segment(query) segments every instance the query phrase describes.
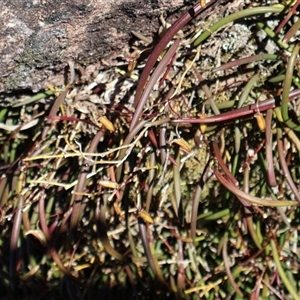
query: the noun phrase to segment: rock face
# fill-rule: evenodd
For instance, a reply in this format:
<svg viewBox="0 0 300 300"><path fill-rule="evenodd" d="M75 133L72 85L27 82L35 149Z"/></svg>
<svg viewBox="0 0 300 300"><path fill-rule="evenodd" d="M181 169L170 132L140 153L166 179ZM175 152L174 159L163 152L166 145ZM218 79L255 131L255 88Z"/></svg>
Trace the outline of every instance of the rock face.
<svg viewBox="0 0 300 300"><path fill-rule="evenodd" d="M96 70L115 65L117 56L129 50L128 46L131 36L131 31L138 31L147 36L152 36L159 26L158 17L162 11L175 11L179 7L183 7L183 1L153 0L31 0L2 0L0 15L0 92L18 90L31 90L35 92L45 88L45 84L62 85L64 81L64 71L70 61L84 69L87 66L93 65Z"/></svg>

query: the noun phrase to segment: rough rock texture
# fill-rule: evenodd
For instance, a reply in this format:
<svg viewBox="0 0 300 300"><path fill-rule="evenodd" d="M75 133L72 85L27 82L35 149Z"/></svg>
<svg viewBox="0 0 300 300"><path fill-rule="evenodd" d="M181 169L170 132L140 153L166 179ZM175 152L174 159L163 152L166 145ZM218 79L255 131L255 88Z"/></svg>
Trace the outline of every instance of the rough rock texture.
<svg viewBox="0 0 300 300"><path fill-rule="evenodd" d="M45 88L45 84L62 85L64 81L65 71L69 61L73 61L77 67L93 66L93 70L98 70L117 64L116 57L129 49L128 45L131 37L131 31L137 31L152 37L159 25L158 17L162 11L173 12L184 6L183 0L170 1L162 0L71 0L2 0L2 8L0 12L0 92L18 90L31 90L35 92Z"/></svg>

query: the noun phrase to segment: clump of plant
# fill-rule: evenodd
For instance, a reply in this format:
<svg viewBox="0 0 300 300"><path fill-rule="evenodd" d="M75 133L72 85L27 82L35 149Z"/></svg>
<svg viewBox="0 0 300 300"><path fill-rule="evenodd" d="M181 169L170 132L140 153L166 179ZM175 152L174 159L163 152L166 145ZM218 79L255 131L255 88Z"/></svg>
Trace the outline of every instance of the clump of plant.
<svg viewBox="0 0 300 300"><path fill-rule="evenodd" d="M299 24L296 12L299 3L245 3L213 0L196 4L163 32L157 44L139 33L134 54L128 56L129 66L100 73L94 81L85 86L74 82L75 70L72 64L70 84L58 94L54 103L44 100L37 102L32 98L20 103L21 111L16 107L3 109L0 118L3 124L1 159L4 165L0 186L1 204L1 263L2 289L15 299L36 299L37 288L41 299L59 298L92 299L109 295L115 299L129 296L134 299L175 299L297 299L299 292L298 232L299 214L299 120L299 47L296 41L299 36ZM19 125L12 124L18 119Z"/></svg>

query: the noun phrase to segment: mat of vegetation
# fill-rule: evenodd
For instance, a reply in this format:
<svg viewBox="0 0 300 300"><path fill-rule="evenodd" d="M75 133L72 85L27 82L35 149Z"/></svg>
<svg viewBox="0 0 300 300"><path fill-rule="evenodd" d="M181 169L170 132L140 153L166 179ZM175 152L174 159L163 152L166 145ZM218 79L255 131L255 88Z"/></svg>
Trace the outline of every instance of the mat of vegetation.
<svg viewBox="0 0 300 300"><path fill-rule="evenodd" d="M158 39L153 39L140 32L133 33L136 39L129 54L124 53L120 66L102 71L87 83L82 82L80 73L70 62L66 86L50 88L32 96L24 93L2 95L0 115L1 140L0 223L0 288L3 299L121 299L300 299L299 250L298 235L300 220L299 214L300 142L299 32L298 1L246 1L207 0L196 3L171 25L161 16L161 28Z"/></svg>

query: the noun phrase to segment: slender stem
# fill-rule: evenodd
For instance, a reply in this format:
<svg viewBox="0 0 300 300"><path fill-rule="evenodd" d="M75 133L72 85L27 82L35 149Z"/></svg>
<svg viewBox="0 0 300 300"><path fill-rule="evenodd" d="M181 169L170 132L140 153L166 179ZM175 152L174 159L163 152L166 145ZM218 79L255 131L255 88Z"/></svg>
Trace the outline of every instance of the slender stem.
<svg viewBox="0 0 300 300"><path fill-rule="evenodd" d="M248 98L249 95L256 82L259 80L259 74L255 74L248 82L245 87L241 95L238 103L237 108L241 108L244 104Z"/></svg>
<svg viewBox="0 0 300 300"><path fill-rule="evenodd" d="M237 67L244 64L248 64L259 60L276 60L278 59L278 55L270 54L257 54L259 55L255 55L231 61L218 67L213 70L215 72L228 69L230 68Z"/></svg>
<svg viewBox="0 0 300 300"><path fill-rule="evenodd" d="M134 129L138 122L144 108L149 95L159 77L162 73L164 69L168 64L170 60L176 51L179 45L180 41L178 38L173 44L164 57L160 62L151 76L142 95L137 104L136 109L131 122L129 130L130 132Z"/></svg>
<svg viewBox="0 0 300 300"><path fill-rule="evenodd" d="M154 152L153 151L150 155L150 168L148 178L148 183L149 187L146 198L146 211L148 212L150 208L153 196L154 185L155 175L156 172L155 171L156 157Z"/></svg>
<svg viewBox="0 0 300 300"><path fill-rule="evenodd" d="M230 269L229 262L229 258L227 252L227 244L228 240L227 237L224 237L223 245L222 250L223 261L224 263L226 273L228 277L229 282L231 283L232 287L237 294L241 297L243 298L244 296L243 292L240 289L238 284L236 283L232 273Z"/></svg>
<svg viewBox="0 0 300 300"><path fill-rule="evenodd" d="M273 137L272 130L271 125L272 127L272 121L273 111L274 110L270 109L267 111L266 118L266 128L265 132L266 138L266 161L267 179L270 186L276 186L276 180L274 167L273 160L273 148L272 150L273 144Z"/></svg>
<svg viewBox="0 0 300 300"><path fill-rule="evenodd" d="M47 125L44 127L41 138L43 141L47 135L48 131L49 131L52 120L52 117L56 116L56 114L61 104L65 98L68 92L67 88L66 90L60 93L60 94L55 101L52 107L48 116L50 117L47 121Z"/></svg>
<svg viewBox="0 0 300 300"><path fill-rule="evenodd" d="M89 171L91 167L89 165L89 160L85 159L81 168L80 173L78 180L78 182L74 189L74 193L71 200L71 204L73 204L73 208L71 216L70 225L73 230L77 225L81 217L82 212L86 204L83 204L82 201L83 196L80 194L83 192L87 177ZM96 152L96 149L100 139L103 137L104 133L103 131L99 131L94 137L87 152L92 153Z"/></svg>
<svg viewBox="0 0 300 300"><path fill-rule="evenodd" d="M198 208L199 206L201 193L206 182L209 174L210 168L210 161L208 160L203 171L200 179L197 185L196 185L193 197L192 211L191 216L191 238L195 243L198 214Z"/></svg>
<svg viewBox="0 0 300 300"><path fill-rule="evenodd" d="M222 158L220 150L216 142L214 140L213 144L213 148L215 157L220 167L227 177L230 182L235 186L238 186L239 184L237 180L227 167L224 162ZM236 196L239 200L243 205L243 206L247 207L251 206L250 204L241 197L240 197Z"/></svg>
<svg viewBox="0 0 300 300"><path fill-rule="evenodd" d="M45 201L46 195L44 190L43 190L40 196L39 202L38 207L39 205L39 215L40 225L44 235L47 241L50 239L50 236L48 227L47 222L47 218L45 212Z"/></svg>
<svg viewBox="0 0 300 300"><path fill-rule="evenodd" d="M144 120L140 122L139 122L133 130L128 134L124 141L123 146L129 145L141 128L142 128L150 121L148 120ZM123 168L123 164L116 169L116 181L119 182L121 178ZM122 160L125 156L128 150L128 149L124 147L124 148L120 150L118 157L119 160Z"/></svg>
<svg viewBox="0 0 300 300"><path fill-rule="evenodd" d="M175 165L174 163L173 168L173 175L174 189L174 193L176 201L176 210L175 212L178 217L180 214L181 209L180 208L181 201L181 197L180 178L180 154L178 150L176 157L176 160L177 164Z"/></svg>
<svg viewBox="0 0 300 300"><path fill-rule="evenodd" d="M287 65L287 69L283 87L281 109L283 120L287 126L296 131L300 131L300 125L293 122L290 118L288 112L288 107L289 97L294 69L299 51L300 48L299 45L296 45L292 53Z"/></svg>
<svg viewBox="0 0 300 300"><path fill-rule="evenodd" d="M218 163L218 164L221 168L229 180L236 186L240 185L239 184L237 180L229 170L225 164L222 158L220 149L219 148L216 141L213 141L212 146L213 144L213 149L215 157Z"/></svg>
<svg viewBox="0 0 300 300"><path fill-rule="evenodd" d="M102 200L98 199L97 204L95 211L95 217L97 229L97 233L100 240L103 245L104 248L107 252L109 254L117 260L122 261L126 258L125 257L113 248L109 240L107 233L106 218L105 213L106 215L106 208L108 199L108 195L104 194L102 198Z"/></svg>
<svg viewBox="0 0 300 300"><path fill-rule="evenodd" d="M284 8L285 7L266 6L264 7L257 7L244 10L234 13L225 17L210 27L203 33L194 41L193 46L197 46L205 40L213 33L222 27L226 25L231 22L233 22L239 19L256 15L270 13L280 13Z"/></svg>
<svg viewBox="0 0 300 300"><path fill-rule="evenodd" d="M275 241L272 238L271 242L272 252L274 261L278 271L280 277L284 284L286 288L294 299L299 299L299 295L297 293L294 289L290 282L290 281L286 275L284 270L281 265Z"/></svg>
<svg viewBox="0 0 300 300"><path fill-rule="evenodd" d="M147 236L146 225L144 221L140 218L138 218L138 221L139 231L146 257L148 261L149 266L153 273L157 276L156 271L156 269L153 256L150 249L148 240Z"/></svg>
<svg viewBox="0 0 300 300"><path fill-rule="evenodd" d="M199 1L195 4L193 8L184 13L168 30L156 46L149 57L147 62L140 77L138 85L136 89L136 94L134 102L135 107L137 107L143 92L144 87L147 81L148 77L158 58L167 45L172 39L178 31L182 29L190 20L208 7L213 4L217 0L207 0L205 7L202 7Z"/></svg>
<svg viewBox="0 0 300 300"><path fill-rule="evenodd" d="M264 101L246 106L235 110L222 113L219 115L209 117L205 118L196 118L174 119L170 121L173 123L182 123L201 124L206 123L208 124L228 121L247 116L253 114L265 111L276 107L276 102L274 98L271 98ZM300 89L297 89L290 92L289 102L300 96Z"/></svg>
<svg viewBox="0 0 300 300"><path fill-rule="evenodd" d="M280 163L284 176L292 191L296 200L299 202L300 202L300 195L296 186L292 178L287 165L284 154L285 152L285 150L283 146L283 140L282 129L278 127L277 128L277 146L279 157Z"/></svg>
<svg viewBox="0 0 300 300"><path fill-rule="evenodd" d="M283 128L285 132L290 139L294 144L294 145L298 151L299 153L300 151L300 141L298 137L295 133L294 131L289 128L285 126ZM281 111L279 107L278 107L274 109L276 116L279 121L279 122L283 123L283 121Z"/></svg>
<svg viewBox="0 0 300 300"><path fill-rule="evenodd" d="M283 41L287 42L288 41L294 36L299 29L300 27L300 19L298 19L296 23L293 24L293 25L286 34L283 39ZM298 0L299 5L300 3L300 1Z"/></svg>
<svg viewBox="0 0 300 300"><path fill-rule="evenodd" d="M248 201L254 204L262 206L274 207L289 206L293 206L298 204L298 202L296 201L289 201L285 200L281 201L274 201L270 199L264 199L253 196L250 194L244 193L244 192L240 190L229 181L223 177L216 167L215 167L214 172L214 173L221 184L225 186L227 189L238 197Z"/></svg>
<svg viewBox="0 0 300 300"><path fill-rule="evenodd" d="M195 73L197 78L198 78L199 84L201 83L202 89L204 92L213 111L215 115L221 114L220 113L219 108L218 108L216 103L215 102L213 96L212 98L212 93L210 89L206 83L202 83L204 82L204 79L200 72L199 72L197 68L194 68Z"/></svg>
<svg viewBox="0 0 300 300"><path fill-rule="evenodd" d="M254 227L252 213L246 206L245 208L246 221L247 223L248 229L254 243L257 247L258 249L262 249L261 241L260 240L258 236ZM245 193L249 193L249 181L250 169L248 165L244 170L244 179L243 190Z"/></svg>
<svg viewBox="0 0 300 300"><path fill-rule="evenodd" d="M280 48L284 49L288 49L289 47L289 45L281 40L278 36L271 28L267 26L265 22L259 22L255 25L257 25L257 27L265 31L265 32Z"/></svg>
<svg viewBox="0 0 300 300"><path fill-rule="evenodd" d="M20 195L18 200L18 204L14 218L13 222L13 226L11 234L10 243L10 275L13 279L14 278L16 269L16 263L17 247L20 234L22 215L22 210L24 203L24 196Z"/></svg>

